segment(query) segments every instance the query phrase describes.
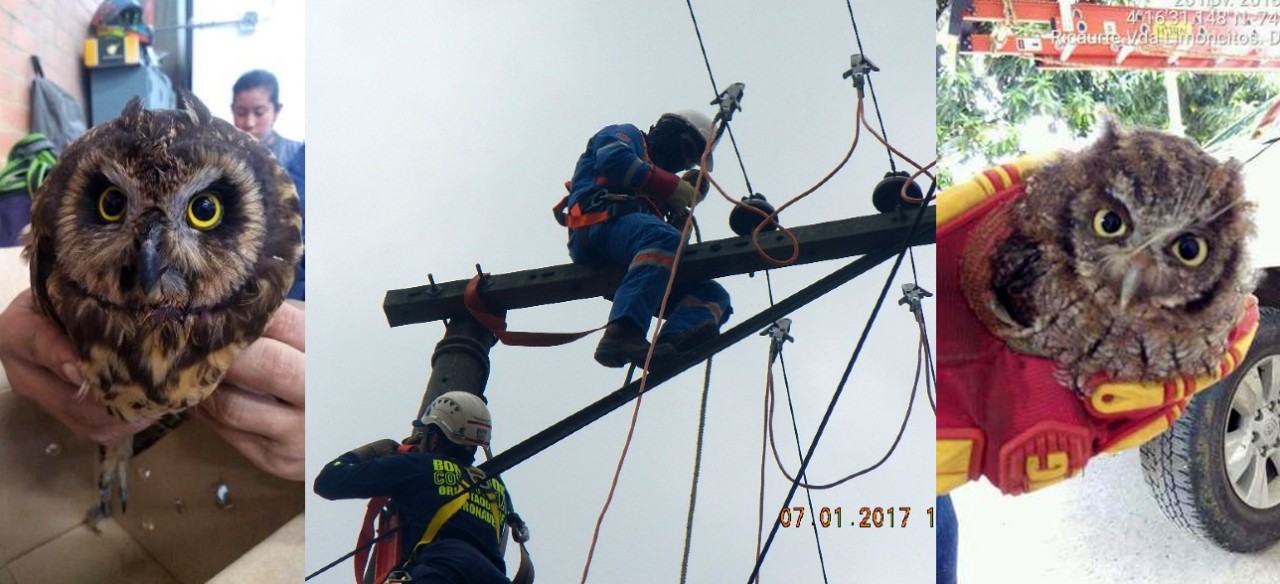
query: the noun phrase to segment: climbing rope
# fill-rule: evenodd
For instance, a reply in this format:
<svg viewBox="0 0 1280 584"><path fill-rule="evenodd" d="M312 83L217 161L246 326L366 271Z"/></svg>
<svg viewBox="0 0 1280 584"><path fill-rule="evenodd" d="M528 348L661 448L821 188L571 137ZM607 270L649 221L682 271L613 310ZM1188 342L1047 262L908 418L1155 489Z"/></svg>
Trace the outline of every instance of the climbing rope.
<svg viewBox="0 0 1280 584"><path fill-rule="evenodd" d="M680 584L684 584L687 580L688 565L691 548L691 540L702 458L705 434L707 408L712 370L712 357L708 357L705 366L697 434L695 442L695 456L689 503L687 514L685 530L685 540L682 555ZM701 233L694 218L690 217L690 221L693 225L695 239L698 243L702 242Z"/></svg>
<svg viewBox="0 0 1280 584"><path fill-rule="evenodd" d="M636 400L625 441L604 503L596 521L581 581L585 584L598 540L600 530L605 516L613 498L626 457L632 440L637 422L643 396L641 392ZM630 385L635 368L634 364L629 367L624 385ZM646 359L645 367L647 371L648 363ZM642 374L642 383L646 375Z"/></svg>
<svg viewBox="0 0 1280 584"><path fill-rule="evenodd" d="M712 367L712 358L709 357L706 362L696 442L694 468L685 531L685 539L682 556L680 584L686 584L691 545L691 539L702 457L705 432L707 408Z"/></svg>
<svg viewBox="0 0 1280 584"><path fill-rule="evenodd" d="M766 391L765 398L765 406L763 419L762 438L760 457L759 482L758 515L756 550L756 555L758 558L761 552L764 527L765 488L766 466L766 455L770 420L768 407L770 395Z"/></svg>

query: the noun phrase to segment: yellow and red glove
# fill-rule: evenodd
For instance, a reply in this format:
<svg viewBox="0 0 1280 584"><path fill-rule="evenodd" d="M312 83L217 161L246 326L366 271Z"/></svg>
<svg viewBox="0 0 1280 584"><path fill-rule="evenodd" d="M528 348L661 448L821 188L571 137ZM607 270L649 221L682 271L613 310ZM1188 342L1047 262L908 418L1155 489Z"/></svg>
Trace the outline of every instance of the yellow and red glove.
<svg viewBox="0 0 1280 584"><path fill-rule="evenodd" d="M1023 173L1043 160L1027 158L986 171L969 182L956 185L939 194L937 220L938 270L938 384L936 453L937 491L940 495L983 475L1005 494L1020 494L1038 489L1078 474L1093 456L1137 447L1173 425L1193 395L1230 374L1245 357L1259 323L1258 303L1252 298L1228 339L1228 350L1216 374L1144 383L1097 380L1085 400L1056 380L1057 365L1052 360L1015 352L983 326L969 308L960 289L960 258L976 220L1024 195Z"/></svg>

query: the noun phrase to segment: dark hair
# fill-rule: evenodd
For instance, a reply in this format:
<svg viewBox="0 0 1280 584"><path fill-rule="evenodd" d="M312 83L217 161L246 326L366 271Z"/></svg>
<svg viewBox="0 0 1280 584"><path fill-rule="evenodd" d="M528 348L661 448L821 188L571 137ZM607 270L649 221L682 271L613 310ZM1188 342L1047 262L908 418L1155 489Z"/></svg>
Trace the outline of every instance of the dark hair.
<svg viewBox="0 0 1280 584"><path fill-rule="evenodd" d="M678 117L664 115L657 123L651 126L648 138L650 146L649 155L654 164L666 171L674 173L688 169L697 164L705 147L705 141L700 132L688 122Z"/></svg>
<svg viewBox="0 0 1280 584"><path fill-rule="evenodd" d="M426 426L424 430L424 442L427 434L435 434L439 436L441 441L444 446L444 451L438 453L454 459L469 465L474 464L477 446L466 446L455 443L448 439L443 430L433 423Z"/></svg>
<svg viewBox="0 0 1280 584"><path fill-rule="evenodd" d="M242 75L236 82L233 87L233 101L235 96L242 92L257 88L266 88L269 93L271 103L278 109L280 105L279 98L279 88L277 78L271 73L265 70L252 70Z"/></svg>

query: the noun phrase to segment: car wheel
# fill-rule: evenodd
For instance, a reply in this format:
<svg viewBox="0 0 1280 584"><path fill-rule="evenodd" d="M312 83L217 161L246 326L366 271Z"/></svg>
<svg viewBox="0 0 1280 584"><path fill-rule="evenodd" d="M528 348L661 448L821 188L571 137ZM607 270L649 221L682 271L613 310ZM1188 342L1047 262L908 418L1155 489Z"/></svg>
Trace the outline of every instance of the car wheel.
<svg viewBox="0 0 1280 584"><path fill-rule="evenodd" d="M1258 333L1242 365L1233 374L1194 398L1174 427L1140 448L1144 476L1159 506L1171 521L1228 550L1245 553L1260 550L1280 539L1280 308L1262 307Z"/></svg>

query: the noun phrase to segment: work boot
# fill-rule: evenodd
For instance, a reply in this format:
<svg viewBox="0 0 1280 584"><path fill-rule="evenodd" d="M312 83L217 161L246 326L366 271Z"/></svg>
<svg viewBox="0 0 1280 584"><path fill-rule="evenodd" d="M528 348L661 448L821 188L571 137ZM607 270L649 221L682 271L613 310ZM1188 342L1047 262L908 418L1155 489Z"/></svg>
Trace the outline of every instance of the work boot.
<svg viewBox="0 0 1280 584"><path fill-rule="evenodd" d="M663 335L658 340L658 350L675 355L685 353L714 338L719 335L718 326L712 319L700 323L687 330Z"/></svg>
<svg viewBox="0 0 1280 584"><path fill-rule="evenodd" d="M630 363L642 368L649 351L649 344L642 331L633 325L620 321L608 325L603 336L594 353L595 360L606 367L617 368ZM653 359L654 363L667 359L674 354L672 347L660 344L655 349Z"/></svg>
<svg viewBox="0 0 1280 584"><path fill-rule="evenodd" d="M628 323L620 321L608 324L604 335L597 346L594 355L595 360L602 365L612 368L622 367L628 363L634 361L636 354L642 362L649 348L649 344L640 329Z"/></svg>

